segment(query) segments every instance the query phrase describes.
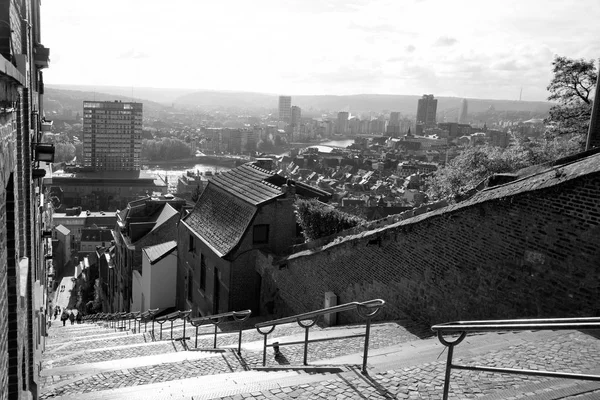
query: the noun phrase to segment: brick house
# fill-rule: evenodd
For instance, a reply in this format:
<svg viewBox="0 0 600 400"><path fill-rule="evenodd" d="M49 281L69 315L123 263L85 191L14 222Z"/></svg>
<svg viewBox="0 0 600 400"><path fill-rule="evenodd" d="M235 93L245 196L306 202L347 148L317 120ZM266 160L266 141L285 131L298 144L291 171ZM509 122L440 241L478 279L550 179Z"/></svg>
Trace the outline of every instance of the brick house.
<svg viewBox="0 0 600 400"><path fill-rule="evenodd" d="M251 309L257 314L260 307L258 303L261 285L261 278L254 268L254 262L257 252L283 254L297 242L297 230L293 204L296 194L305 197L317 197L323 200L328 200L328 193L301 183L286 184L287 179L253 163L248 163L214 177L208 184L192 211L180 221L178 232L178 276L177 280L178 308L183 309L192 309L195 315L208 315L232 310Z"/></svg>
<svg viewBox="0 0 600 400"><path fill-rule="evenodd" d="M46 272L52 268L52 261L43 257L52 253L51 237L42 236L42 231L50 231L51 214L46 212L47 207L40 178L46 173L36 161L39 138L41 134L39 121L43 115L43 90L42 69L48 66L49 50L40 43L40 2L29 0L7 0L0 3L0 76L2 82L0 93L0 341L0 400L13 399L38 398L39 361L45 345L46 311L48 307L47 288L50 278ZM46 145L45 150L53 149Z"/></svg>
<svg viewBox="0 0 600 400"><path fill-rule="evenodd" d="M180 218L180 212L188 205L185 200L169 195L158 197L150 197L129 203L127 208L117 213L117 222L114 233L115 249L115 284L112 289L111 297L113 301L112 307L116 310L129 311L133 300L132 283L133 271L142 272L142 248L172 240L177 237L177 224Z"/></svg>

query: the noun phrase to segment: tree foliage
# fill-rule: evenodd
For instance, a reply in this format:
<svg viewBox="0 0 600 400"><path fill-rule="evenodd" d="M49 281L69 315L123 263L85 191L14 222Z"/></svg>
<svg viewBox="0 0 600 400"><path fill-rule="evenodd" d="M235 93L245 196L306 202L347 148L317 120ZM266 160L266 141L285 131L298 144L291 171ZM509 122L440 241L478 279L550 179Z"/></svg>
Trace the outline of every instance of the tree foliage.
<svg viewBox="0 0 600 400"><path fill-rule="evenodd" d="M164 138L156 140L142 140L142 157L146 158L151 161L164 161L191 157L192 153L192 150L190 146L182 140L170 138Z"/></svg>
<svg viewBox="0 0 600 400"><path fill-rule="evenodd" d="M596 67L593 60L575 59L559 56L555 56L552 66L553 77L547 89L550 93L548 100L558 102L550 110L546 122L549 127L548 132L549 136L554 137L560 135L575 136L579 138L579 143L583 146L589 125L592 107L592 94L597 83Z"/></svg>
<svg viewBox="0 0 600 400"><path fill-rule="evenodd" d="M296 218L298 223L303 230L303 234L306 240L310 241L325 237L356 226L365 222L365 220L327 206L314 199L299 199L295 201L296 213Z"/></svg>
<svg viewBox="0 0 600 400"><path fill-rule="evenodd" d="M76 147L71 143L58 142L54 144L55 146L55 162L71 162L75 158L76 152Z"/></svg>
<svg viewBox="0 0 600 400"><path fill-rule="evenodd" d="M577 139L562 137L550 141L544 140L525 142L520 142L505 149L487 145L467 148L444 167L436 171L427 182L427 193L430 199L434 200L452 198L463 195L479 185L482 181L495 174L513 172L534 165L546 163L579 151L579 143Z"/></svg>

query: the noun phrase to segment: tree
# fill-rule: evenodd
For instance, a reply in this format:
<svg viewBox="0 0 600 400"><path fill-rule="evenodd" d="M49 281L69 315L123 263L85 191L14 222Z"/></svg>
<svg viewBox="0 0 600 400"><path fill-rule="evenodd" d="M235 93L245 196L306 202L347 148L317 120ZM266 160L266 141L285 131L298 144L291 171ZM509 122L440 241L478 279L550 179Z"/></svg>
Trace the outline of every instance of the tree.
<svg viewBox="0 0 600 400"><path fill-rule="evenodd" d="M547 163L579 151L579 142L577 138L558 137L553 140L543 140L524 142L519 142L505 149L487 145L467 148L444 167L438 170L427 181L427 194L429 198L434 200L460 197L478 186L482 181L495 174L502 173L511 173L530 166Z"/></svg>
<svg viewBox="0 0 600 400"><path fill-rule="evenodd" d="M365 222L363 219L340 211L321 203L314 199L299 199L295 202L296 212L296 218L298 223L302 229L306 241L312 241L324 237L352 228Z"/></svg>
<svg viewBox="0 0 600 400"><path fill-rule="evenodd" d="M582 151L590 120L592 105L592 94L597 82L596 68L593 60L575 59L559 56L555 56L552 66L553 77L547 89L550 93L548 100L557 102L550 110L546 122L549 126L547 134L551 138L561 135L574 136L579 139Z"/></svg>

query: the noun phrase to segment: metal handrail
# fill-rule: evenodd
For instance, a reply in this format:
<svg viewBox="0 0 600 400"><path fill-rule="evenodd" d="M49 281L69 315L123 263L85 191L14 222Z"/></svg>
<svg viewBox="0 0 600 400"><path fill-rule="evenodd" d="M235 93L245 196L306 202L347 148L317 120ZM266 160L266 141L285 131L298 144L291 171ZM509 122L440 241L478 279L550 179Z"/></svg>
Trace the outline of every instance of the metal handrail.
<svg viewBox="0 0 600 400"><path fill-rule="evenodd" d="M192 309L184 311L175 311L166 315L161 316L153 319L153 325L156 321L160 326L159 340L162 340L162 336L163 324L170 321L170 340L185 340L190 338L185 337L186 327L186 322ZM174 323L177 319L181 319L183 322L183 336L180 338L173 339L173 335ZM153 340L155 340L154 335L154 326L153 329Z"/></svg>
<svg viewBox="0 0 600 400"><path fill-rule="evenodd" d="M274 347L277 355L279 346L302 344L304 342L304 354L303 363L307 366L308 348L308 343L358 337L365 337L363 357L362 372L366 373L371 320L380 310L385 305L385 301L381 299L374 299L363 302L353 302L287 317L270 321L255 324L256 330L264 336L263 347L263 366L266 366L266 355L267 347ZM319 318L325 315L338 312L356 310L361 317L366 319L366 328L364 334L349 335L309 340L309 329L317 323ZM305 329L305 336L304 341L285 342L283 343L275 342L267 345L267 337L274 330L277 325L285 324L295 322ZM271 328L265 332L261 331L261 328L267 328ZM308 319L310 323L305 323Z"/></svg>
<svg viewBox="0 0 600 400"><path fill-rule="evenodd" d="M589 330L600 329L600 317L587 317L585 318L567 318L495 320L459 321L437 324L430 328L437 333L439 341L448 348L448 353L446 365L443 400L448 400L451 371L453 369L490 372L538 376L595 381L600 381L600 375L565 373L551 371L531 370L452 364L453 348L463 341L469 332L510 331L541 330ZM445 334L459 334L458 338L453 341L449 341L442 336Z"/></svg>
<svg viewBox="0 0 600 400"><path fill-rule="evenodd" d="M251 314L251 309L246 310L230 312L206 316L203 317L189 318L189 322L196 328L195 337L195 348L198 349L198 336L210 335L214 335L213 349L217 349L217 335L226 333L224 332L218 332L218 326L228 318L232 318L233 322L241 323L247 320ZM212 323L214 326L214 332L212 333L198 334L198 328L206 323ZM243 331L242 326L240 326L238 340L238 348L237 352L239 356L241 353L242 331Z"/></svg>

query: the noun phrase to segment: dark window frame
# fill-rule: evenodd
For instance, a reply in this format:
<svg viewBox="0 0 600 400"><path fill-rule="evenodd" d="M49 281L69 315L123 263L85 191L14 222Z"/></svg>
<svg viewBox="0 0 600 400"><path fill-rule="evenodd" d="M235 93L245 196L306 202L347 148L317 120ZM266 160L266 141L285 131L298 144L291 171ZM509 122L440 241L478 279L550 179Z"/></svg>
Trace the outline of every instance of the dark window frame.
<svg viewBox="0 0 600 400"><path fill-rule="evenodd" d="M189 236L188 247L188 252L193 253L195 252L195 241L194 234L193 236L190 232Z"/></svg>
<svg viewBox="0 0 600 400"><path fill-rule="evenodd" d="M187 272L188 276L187 277L187 299L189 302L193 302L193 272L189 270Z"/></svg>
<svg viewBox="0 0 600 400"><path fill-rule="evenodd" d="M199 287L202 292L205 292L206 288L206 276L207 268L205 258L205 257L201 252L200 257L200 278Z"/></svg>
<svg viewBox="0 0 600 400"><path fill-rule="evenodd" d="M253 226L253 244L268 244L269 242L269 224L258 224ZM262 229L266 230L264 232L260 232L261 228Z"/></svg>

